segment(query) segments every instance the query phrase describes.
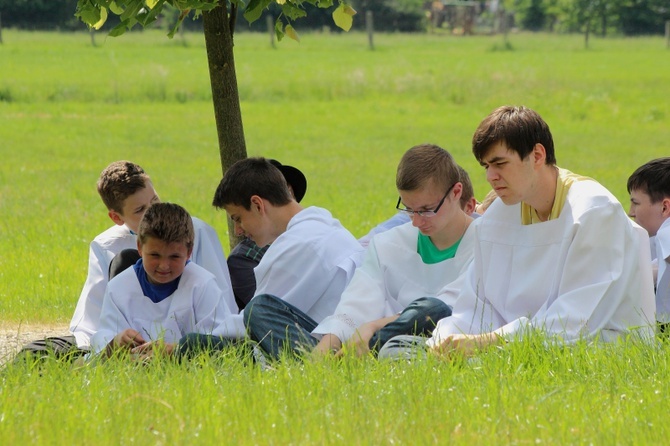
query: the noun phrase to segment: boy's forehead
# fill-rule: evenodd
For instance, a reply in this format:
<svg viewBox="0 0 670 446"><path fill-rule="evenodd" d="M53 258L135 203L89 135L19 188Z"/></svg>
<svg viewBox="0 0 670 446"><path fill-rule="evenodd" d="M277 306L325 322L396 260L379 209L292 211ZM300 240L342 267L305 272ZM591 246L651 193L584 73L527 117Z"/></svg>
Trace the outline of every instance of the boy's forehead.
<svg viewBox="0 0 670 446"><path fill-rule="evenodd" d="M651 201L651 197L645 190L641 189L637 188L639 189L632 189L630 192L630 198L639 201Z"/></svg>
<svg viewBox="0 0 670 446"><path fill-rule="evenodd" d="M515 158L520 158L519 154L515 151L509 148L505 143L501 141L493 144L488 148L484 155L481 159L481 164L486 164L494 162L498 160L504 159Z"/></svg>
<svg viewBox="0 0 670 446"><path fill-rule="evenodd" d="M224 207L223 208L228 215L231 216L238 215L245 209L241 206L239 206L232 204L226 204L222 206Z"/></svg>

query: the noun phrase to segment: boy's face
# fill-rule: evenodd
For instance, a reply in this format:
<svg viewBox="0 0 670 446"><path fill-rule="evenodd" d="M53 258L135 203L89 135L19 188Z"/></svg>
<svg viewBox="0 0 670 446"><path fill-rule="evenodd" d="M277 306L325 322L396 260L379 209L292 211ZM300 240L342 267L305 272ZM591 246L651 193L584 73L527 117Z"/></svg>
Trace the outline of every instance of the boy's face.
<svg viewBox="0 0 670 446"><path fill-rule="evenodd" d="M191 253L184 243L178 242L166 243L163 241L152 237L148 237L143 245L138 241L138 250L143 262L143 266L150 282L154 284L163 284L168 283L176 279L182 274Z"/></svg>
<svg viewBox="0 0 670 446"><path fill-rule="evenodd" d="M116 224L121 225L125 224L130 230L136 233L138 232L139 224L145 212L151 204L161 201L153 188L152 182L148 181L143 189L137 191L125 199L123 204L122 211L118 212L111 210L109 212L109 216Z"/></svg>
<svg viewBox="0 0 670 446"><path fill-rule="evenodd" d="M668 203L670 199L661 200L656 203L652 203L650 196L646 193L639 190L632 190L630 194L630 205L629 216L633 219L648 232L650 237L655 236L659 228L668 217Z"/></svg>
<svg viewBox="0 0 670 446"><path fill-rule="evenodd" d="M245 209L244 207L231 204L223 206L225 210L232 220L234 224L234 231L237 236L245 236L253 240L258 246L263 247L273 242L276 237L272 234L271 227L268 221L266 213L264 211L264 204L259 197L253 195L250 210Z"/></svg>
<svg viewBox="0 0 670 446"><path fill-rule="evenodd" d="M486 179L496 193L506 205L513 205L523 201L527 201L533 192L534 184L534 166L532 153L522 160L516 152L509 150L505 144L500 142L493 145L482 159L481 164L486 170Z"/></svg>
<svg viewBox="0 0 670 446"><path fill-rule="evenodd" d="M413 226L417 227L422 234L429 237L437 234L448 227L460 210L459 192L462 188L460 183L450 189L448 192L435 186L432 180L426 185L416 190L410 191L405 191L399 190L401 202L406 209L416 211L433 210L440 206L436 215L429 217L416 214L410 214ZM444 196L444 201L440 204Z"/></svg>

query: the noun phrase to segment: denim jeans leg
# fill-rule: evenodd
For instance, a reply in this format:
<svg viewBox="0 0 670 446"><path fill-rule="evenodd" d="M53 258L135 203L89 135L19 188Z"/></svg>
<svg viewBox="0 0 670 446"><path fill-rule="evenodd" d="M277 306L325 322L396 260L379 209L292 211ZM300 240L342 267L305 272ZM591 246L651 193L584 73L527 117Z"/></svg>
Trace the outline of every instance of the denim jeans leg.
<svg viewBox="0 0 670 446"><path fill-rule="evenodd" d="M215 353L236 342L236 340L211 335L196 333L191 333L182 337L179 342L176 354L179 361L191 359L199 354L206 353L210 354Z"/></svg>
<svg viewBox="0 0 670 446"><path fill-rule="evenodd" d="M244 321L247 332L250 338L258 343L262 349L273 359L278 359L283 351L289 351L295 354L311 350L318 342L311 334L318 324L310 317L294 306L275 296L267 294L262 294L254 297L244 309Z"/></svg>
<svg viewBox="0 0 670 446"><path fill-rule="evenodd" d="M395 321L388 324L377 332L370 340L369 345L371 352L376 353L393 337L402 335L423 336L430 336L438 321L451 315L452 311L451 307L439 299L431 297L424 297L414 300L410 305L406 307Z"/></svg>

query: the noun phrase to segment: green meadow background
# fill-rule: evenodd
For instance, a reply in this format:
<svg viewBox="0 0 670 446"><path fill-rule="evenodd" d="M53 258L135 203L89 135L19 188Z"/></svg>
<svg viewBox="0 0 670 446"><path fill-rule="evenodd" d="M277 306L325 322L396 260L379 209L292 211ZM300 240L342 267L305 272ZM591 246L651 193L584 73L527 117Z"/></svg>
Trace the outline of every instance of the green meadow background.
<svg viewBox="0 0 670 446"><path fill-rule="evenodd" d="M540 340L535 344L509 346L470 361L381 364L349 358L321 363L288 362L266 372L239 357L241 352L190 366L107 364L76 369L56 364L47 369L8 366L0 376L0 443L63 444L212 444L444 444L449 441L464 444L662 444L669 434L667 414L670 410L667 347L629 343L613 346L548 347ZM287 39L273 49L266 34L237 33L236 64L248 154L272 157L301 168L309 180L304 204L327 207L357 238L395 212L395 166L406 149L426 141L445 147L470 173L478 199L488 191L483 170L470 154L470 138L479 121L500 104L526 105L539 111L552 128L559 165L594 178L610 189L627 209L626 179L636 167L655 157L670 156L670 51L662 38L592 39L586 50L581 36L510 34L508 47L500 36L375 35L375 51L369 51L365 34L303 34L300 45ZM89 240L112 224L94 187L100 171L113 160L130 159L147 169L162 200L180 203L216 228L227 250L225 214L210 205L221 174L203 36L194 33L170 40L160 31L133 32L115 39L98 35L94 47L87 33L64 34L3 30L0 59L0 325L37 324L67 326L85 278Z"/></svg>

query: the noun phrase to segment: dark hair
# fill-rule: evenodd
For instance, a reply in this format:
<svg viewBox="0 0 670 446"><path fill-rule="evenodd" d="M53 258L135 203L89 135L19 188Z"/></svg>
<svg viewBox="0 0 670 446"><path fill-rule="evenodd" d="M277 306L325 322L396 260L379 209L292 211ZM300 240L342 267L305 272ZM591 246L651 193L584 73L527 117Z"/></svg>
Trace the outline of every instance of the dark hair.
<svg viewBox="0 0 670 446"><path fill-rule="evenodd" d="M649 195L651 202L656 203L670 196L670 157L663 157L650 161L636 169L627 181L627 189L630 194L634 190L639 190Z"/></svg>
<svg viewBox="0 0 670 446"><path fill-rule="evenodd" d="M460 206L463 210L467 204L474 196L474 192L472 183L468 173L465 169L458 165L458 169L460 178L460 181L462 185L462 191L460 199Z"/></svg>
<svg viewBox="0 0 670 446"><path fill-rule="evenodd" d="M142 167L129 161L116 161L107 166L101 173L97 182L97 190L103 202L108 209L122 214L124 201L139 190L145 188L150 179Z"/></svg>
<svg viewBox="0 0 670 446"><path fill-rule="evenodd" d="M237 162L230 167L217 187L213 201L214 206L220 208L230 204L243 207L248 210L251 208L251 196L256 195L268 201L273 205L280 206L290 203L293 199L284 176L281 171L266 159L261 157L243 159Z"/></svg>
<svg viewBox="0 0 670 446"><path fill-rule="evenodd" d="M459 181L460 177L457 165L453 158L447 151L436 145L432 144L422 144L413 147L406 152L401 159L397 169L396 184L397 189L403 191L411 191L416 190L426 185L428 180L433 180L436 186L444 189L444 192L455 183Z"/></svg>
<svg viewBox="0 0 670 446"><path fill-rule="evenodd" d="M496 109L481 122L473 135L472 144L472 150L476 159L480 162L494 144L499 143L504 143L508 149L517 153L521 159L525 159L532 151L534 146L538 143L542 144L546 151L546 164L552 165L556 164L553 139L549 127L537 112L525 107L502 106Z"/></svg>
<svg viewBox="0 0 670 446"><path fill-rule="evenodd" d="M189 250L193 248L194 242L194 229L191 216L184 208L176 204L164 202L152 204L147 210L140 221L138 232L138 239L143 245L149 237L168 243L184 243Z"/></svg>

